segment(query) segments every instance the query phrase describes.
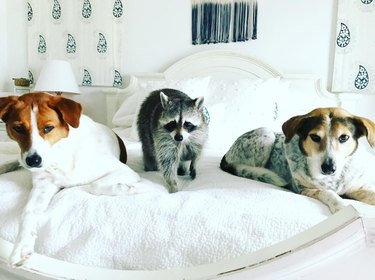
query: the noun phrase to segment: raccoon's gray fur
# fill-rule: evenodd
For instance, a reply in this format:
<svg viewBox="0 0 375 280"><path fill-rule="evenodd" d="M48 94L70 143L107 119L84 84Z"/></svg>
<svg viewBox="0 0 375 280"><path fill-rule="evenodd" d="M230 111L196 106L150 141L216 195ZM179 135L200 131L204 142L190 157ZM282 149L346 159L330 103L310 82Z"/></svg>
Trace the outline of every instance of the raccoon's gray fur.
<svg viewBox="0 0 375 280"><path fill-rule="evenodd" d="M151 92L149 96L143 101L138 115L137 124L139 137L142 143L144 166L146 171L155 171L160 169L167 184L169 192L174 192L178 191L178 182L177 175L184 175L186 171L185 161L191 161L189 169L191 179L196 178L196 162L201 152L202 148L208 137L208 123L204 113L203 97L192 99L183 92L173 89L162 89Z"/></svg>

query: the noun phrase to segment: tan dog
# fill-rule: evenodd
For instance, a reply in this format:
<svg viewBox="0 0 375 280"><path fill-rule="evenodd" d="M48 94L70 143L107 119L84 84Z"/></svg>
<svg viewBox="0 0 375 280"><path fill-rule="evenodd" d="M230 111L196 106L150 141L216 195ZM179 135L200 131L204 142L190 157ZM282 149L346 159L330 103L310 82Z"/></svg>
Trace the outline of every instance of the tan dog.
<svg viewBox="0 0 375 280"><path fill-rule="evenodd" d="M284 123L282 127L284 134L274 132L266 128L260 128L246 133L238 138L223 158L221 162L221 168L232 174L269 183L276 185L290 188L296 192L320 200L330 208L331 212L336 212L348 204L339 196L343 195L375 206L375 174L374 170L375 162L375 157L363 148L358 139L365 135L369 144L373 147L375 146L375 124L370 120L366 118L355 116L340 108L318 108L304 115L295 116Z"/></svg>
<svg viewBox="0 0 375 280"><path fill-rule="evenodd" d="M82 108L80 104L72 100L43 93L30 93L19 97L13 96L0 98L0 117L6 124L7 132L10 137L18 143L21 151L20 164L32 172L32 180L33 186L19 224L19 231L10 260L10 264L20 266L33 253L37 232L38 222L53 196L62 188L87 185L89 191L95 194L102 194L113 195L139 192L139 189L133 187L141 178L125 164L126 158L126 151L123 142L107 127L95 122L88 117L82 114Z"/></svg>

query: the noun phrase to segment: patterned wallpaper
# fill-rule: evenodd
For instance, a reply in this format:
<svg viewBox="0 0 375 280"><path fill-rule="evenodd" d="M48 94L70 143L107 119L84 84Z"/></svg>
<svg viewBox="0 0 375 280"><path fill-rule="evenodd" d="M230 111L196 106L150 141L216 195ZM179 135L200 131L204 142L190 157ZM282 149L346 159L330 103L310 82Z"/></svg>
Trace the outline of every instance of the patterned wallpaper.
<svg viewBox="0 0 375 280"><path fill-rule="evenodd" d="M375 0L338 0L337 28L335 40L334 69L333 68L332 92L347 92L370 93L375 93L375 83L374 85L375 74Z"/></svg>
<svg viewBox="0 0 375 280"><path fill-rule="evenodd" d="M29 78L35 82L44 62L50 59L61 59L69 61L72 67L79 85L86 86L105 86L122 87L122 73L124 73L124 56L122 50L125 42L124 29L124 19L126 12L124 8L123 0L28 0L27 5L28 39Z"/></svg>

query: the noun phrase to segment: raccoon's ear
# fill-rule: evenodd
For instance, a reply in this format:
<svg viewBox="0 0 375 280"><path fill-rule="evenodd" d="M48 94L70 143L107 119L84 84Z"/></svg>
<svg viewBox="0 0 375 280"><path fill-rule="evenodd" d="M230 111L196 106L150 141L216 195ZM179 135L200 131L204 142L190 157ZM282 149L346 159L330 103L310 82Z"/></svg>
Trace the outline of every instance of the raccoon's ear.
<svg viewBox="0 0 375 280"><path fill-rule="evenodd" d="M166 95L161 91L160 94L160 98L161 104L163 108L166 108L168 101L168 96Z"/></svg>
<svg viewBox="0 0 375 280"><path fill-rule="evenodd" d="M199 97L195 99L194 100L195 106L199 109L201 109L203 107L204 97L202 96L203 97Z"/></svg>

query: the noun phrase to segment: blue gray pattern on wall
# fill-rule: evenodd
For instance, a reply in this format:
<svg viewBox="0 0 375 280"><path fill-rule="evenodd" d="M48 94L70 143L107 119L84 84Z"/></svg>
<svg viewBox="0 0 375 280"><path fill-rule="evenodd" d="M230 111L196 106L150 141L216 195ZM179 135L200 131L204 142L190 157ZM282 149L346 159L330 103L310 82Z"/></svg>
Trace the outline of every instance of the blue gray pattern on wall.
<svg viewBox="0 0 375 280"><path fill-rule="evenodd" d="M75 73L77 82L84 86L104 86L123 87L122 73L124 73L124 58L122 50L124 42L124 18L125 14L124 0L27 0L28 43L29 75L35 81L44 63L51 59L61 59L69 61Z"/></svg>
<svg viewBox="0 0 375 280"><path fill-rule="evenodd" d="M372 0L353 0L349 1L343 0L339 0L338 7L337 32L335 46L335 52L332 85L332 92L339 92L375 93L375 86L373 82L375 75L375 28L371 28L375 25L375 2Z"/></svg>
<svg viewBox="0 0 375 280"><path fill-rule="evenodd" d="M252 39L257 39L257 18L258 6L256 0L192 0L192 43L195 44L225 43L232 42L240 42Z"/></svg>

